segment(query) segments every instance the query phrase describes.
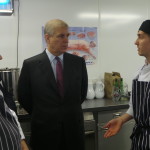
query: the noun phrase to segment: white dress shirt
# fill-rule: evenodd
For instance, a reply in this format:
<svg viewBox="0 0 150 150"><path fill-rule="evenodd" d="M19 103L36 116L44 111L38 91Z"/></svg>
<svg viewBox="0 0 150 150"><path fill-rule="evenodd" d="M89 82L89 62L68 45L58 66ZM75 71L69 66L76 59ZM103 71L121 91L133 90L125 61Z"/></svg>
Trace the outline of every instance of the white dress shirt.
<svg viewBox="0 0 150 150"><path fill-rule="evenodd" d="M138 81L142 81L149 82L150 80L150 64L145 64L138 72L134 79L138 79ZM130 97L129 108L126 113L127 113L132 116L133 116L133 107L132 100L132 96Z"/></svg>
<svg viewBox="0 0 150 150"><path fill-rule="evenodd" d="M56 80L56 66L57 60L55 58L56 56L55 56L46 49L46 54L47 54L49 59L54 73L55 78ZM61 56L57 56L60 58L60 60L63 68L63 54L59 55Z"/></svg>

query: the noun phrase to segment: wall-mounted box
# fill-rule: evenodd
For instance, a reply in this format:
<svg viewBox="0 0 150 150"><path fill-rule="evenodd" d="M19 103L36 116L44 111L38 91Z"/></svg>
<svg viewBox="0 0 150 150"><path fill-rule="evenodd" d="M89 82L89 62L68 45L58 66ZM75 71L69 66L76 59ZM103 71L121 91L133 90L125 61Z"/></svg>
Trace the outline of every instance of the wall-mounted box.
<svg viewBox="0 0 150 150"><path fill-rule="evenodd" d="M11 16L13 14L14 10L14 0L0 0L0 16Z"/></svg>

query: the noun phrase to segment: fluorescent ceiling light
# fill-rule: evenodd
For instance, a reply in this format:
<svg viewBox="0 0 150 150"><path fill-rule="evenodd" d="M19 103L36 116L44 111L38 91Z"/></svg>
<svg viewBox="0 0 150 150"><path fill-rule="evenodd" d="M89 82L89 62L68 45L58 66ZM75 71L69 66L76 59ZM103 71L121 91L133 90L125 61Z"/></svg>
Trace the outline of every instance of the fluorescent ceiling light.
<svg viewBox="0 0 150 150"><path fill-rule="evenodd" d="M136 19L140 18L140 16L132 14L101 14L101 18L104 19Z"/></svg>
<svg viewBox="0 0 150 150"><path fill-rule="evenodd" d="M101 14L100 18L103 19L137 19L141 17L139 15L131 14ZM79 16L79 18L86 19L98 19L99 18L99 14L97 13L80 13Z"/></svg>
<svg viewBox="0 0 150 150"><path fill-rule="evenodd" d="M98 19L99 16L98 13L81 13L80 15L79 13L79 18L86 19Z"/></svg>

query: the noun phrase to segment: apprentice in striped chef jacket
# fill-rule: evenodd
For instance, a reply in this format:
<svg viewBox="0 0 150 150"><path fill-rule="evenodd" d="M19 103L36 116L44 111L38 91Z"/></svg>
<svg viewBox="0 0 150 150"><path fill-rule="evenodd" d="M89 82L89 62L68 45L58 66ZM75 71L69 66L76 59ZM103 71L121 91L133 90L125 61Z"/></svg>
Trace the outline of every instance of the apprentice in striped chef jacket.
<svg viewBox="0 0 150 150"><path fill-rule="evenodd" d="M15 112L15 105L13 102L11 94L5 89L4 84L2 81L1 76L0 79L0 150L29 150L27 145L24 139L25 139L24 135ZM2 57L0 54L0 59L1 61Z"/></svg>
<svg viewBox="0 0 150 150"><path fill-rule="evenodd" d="M132 141L131 150L150 150L150 20L147 20L142 23L140 27L137 35L138 37L136 41L135 40L135 45L137 45L138 53L140 56L144 56L146 59L144 66L139 70L137 75L136 76L133 80L132 89L132 95L130 99L129 106L129 108L125 114L119 117L108 122L104 127L104 128L108 128L104 135L105 138L111 137L119 132L123 124L133 118L135 119L135 125L133 129L133 132L130 138L131 138Z"/></svg>

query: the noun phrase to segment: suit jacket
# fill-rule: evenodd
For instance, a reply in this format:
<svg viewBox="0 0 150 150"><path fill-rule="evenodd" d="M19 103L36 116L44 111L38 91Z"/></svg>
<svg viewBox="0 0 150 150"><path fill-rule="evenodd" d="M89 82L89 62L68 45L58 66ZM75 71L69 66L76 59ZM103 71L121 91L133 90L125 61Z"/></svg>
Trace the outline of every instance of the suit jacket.
<svg viewBox="0 0 150 150"><path fill-rule="evenodd" d="M31 128L32 133L31 142L31 146L39 145L35 148L38 149L42 145L46 145L46 142L50 143L53 150L58 149L60 136L63 134L65 138L64 141L68 144L68 149L76 150L83 150L84 138L84 130L83 115L81 105L86 97L87 89L87 72L85 62L83 58L73 55L66 53L64 53L63 63L64 67L63 71L64 75L64 98L60 97L57 87L56 82L52 68L46 52L44 52L38 55L28 59L24 61L23 65L19 79L18 86L18 98L21 105L32 115ZM72 149L72 145L75 145L73 149ZM42 135L45 138L41 138Z"/></svg>

